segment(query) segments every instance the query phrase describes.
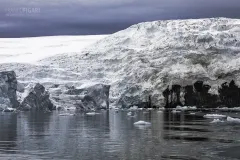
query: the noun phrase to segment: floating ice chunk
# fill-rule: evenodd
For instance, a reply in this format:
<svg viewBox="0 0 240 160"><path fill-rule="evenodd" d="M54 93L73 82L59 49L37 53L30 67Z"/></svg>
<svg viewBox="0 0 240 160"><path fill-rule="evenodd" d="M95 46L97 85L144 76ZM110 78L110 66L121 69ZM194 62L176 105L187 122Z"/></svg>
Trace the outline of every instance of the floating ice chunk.
<svg viewBox="0 0 240 160"><path fill-rule="evenodd" d="M17 109L8 107L4 109L3 112L12 112L17 111L15 110Z"/></svg>
<svg viewBox="0 0 240 160"><path fill-rule="evenodd" d="M163 107L159 108L159 110L166 110L164 109L166 108Z"/></svg>
<svg viewBox="0 0 240 160"><path fill-rule="evenodd" d="M218 110L223 111L240 111L240 107L228 108L229 107L225 107L221 108L217 108Z"/></svg>
<svg viewBox="0 0 240 160"><path fill-rule="evenodd" d="M132 116L132 112L128 112L127 114L128 116Z"/></svg>
<svg viewBox="0 0 240 160"><path fill-rule="evenodd" d="M161 111L156 112L159 113L163 113L163 111L159 110Z"/></svg>
<svg viewBox="0 0 240 160"><path fill-rule="evenodd" d="M147 108L148 111L149 109L149 111L154 109L152 108Z"/></svg>
<svg viewBox="0 0 240 160"><path fill-rule="evenodd" d="M240 119L238 118L233 118L229 116L227 118L227 122L240 123Z"/></svg>
<svg viewBox="0 0 240 160"><path fill-rule="evenodd" d="M128 109L130 110L138 110L138 106L133 106Z"/></svg>
<svg viewBox="0 0 240 160"><path fill-rule="evenodd" d="M85 114L91 116L100 114L101 113L93 112L89 112Z"/></svg>
<svg viewBox="0 0 240 160"><path fill-rule="evenodd" d="M195 115L197 113L191 112L190 115Z"/></svg>
<svg viewBox="0 0 240 160"><path fill-rule="evenodd" d="M61 113L63 114L59 114L59 116L74 116L76 114L66 113Z"/></svg>
<svg viewBox="0 0 240 160"><path fill-rule="evenodd" d="M198 108L195 106L186 106L180 107L182 106L178 106L177 105L176 110L196 110Z"/></svg>
<svg viewBox="0 0 240 160"><path fill-rule="evenodd" d="M139 122L135 122L134 125L151 125L151 123L150 122L142 121L137 121Z"/></svg>
<svg viewBox="0 0 240 160"><path fill-rule="evenodd" d="M76 107L70 107L66 108L66 110L72 111L76 110Z"/></svg>
<svg viewBox="0 0 240 160"><path fill-rule="evenodd" d="M217 118L226 118L227 116L226 115L216 114L207 114L202 117L207 118L214 119Z"/></svg>
<svg viewBox="0 0 240 160"><path fill-rule="evenodd" d="M177 110L172 110L171 112L175 114L178 113L182 112Z"/></svg>
<svg viewBox="0 0 240 160"><path fill-rule="evenodd" d="M224 121L219 119L215 119L211 122L209 123L223 123Z"/></svg>

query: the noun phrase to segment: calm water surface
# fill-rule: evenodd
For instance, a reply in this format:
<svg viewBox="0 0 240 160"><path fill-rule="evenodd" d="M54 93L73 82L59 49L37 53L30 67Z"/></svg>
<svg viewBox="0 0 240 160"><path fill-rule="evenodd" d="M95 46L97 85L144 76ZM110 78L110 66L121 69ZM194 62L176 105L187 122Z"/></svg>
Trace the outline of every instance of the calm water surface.
<svg viewBox="0 0 240 160"><path fill-rule="evenodd" d="M16 114L10 113L0 113L0 160L23 160L30 159L34 160L51 159L109 160L156 160L167 160L171 159L176 160L220 160L224 159L229 160L240 159L240 124L225 123L210 123L212 120L187 113L174 114L170 112L159 113L155 110L147 113L143 111L138 111L136 117L131 117L127 116L127 111L120 111L117 113L114 111L101 111L101 115L89 116L81 112L74 116L59 116L59 112L47 113L20 113ZM139 120L144 120L152 123L152 126L141 127L135 126L133 123ZM235 117L240 117L240 113L222 113Z"/></svg>

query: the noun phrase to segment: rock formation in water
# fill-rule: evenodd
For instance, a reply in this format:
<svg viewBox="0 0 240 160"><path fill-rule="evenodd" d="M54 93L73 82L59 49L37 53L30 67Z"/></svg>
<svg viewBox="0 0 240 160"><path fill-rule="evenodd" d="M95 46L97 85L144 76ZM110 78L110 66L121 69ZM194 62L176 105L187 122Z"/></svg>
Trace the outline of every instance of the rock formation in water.
<svg viewBox="0 0 240 160"><path fill-rule="evenodd" d="M87 110L106 109L110 108L109 107L109 95L110 85L98 84L94 84L96 85L91 85L86 87L78 88L72 87L65 93L68 95L77 95L77 96L80 101L79 100L77 104L76 102L76 107L79 109Z"/></svg>
<svg viewBox="0 0 240 160"><path fill-rule="evenodd" d="M19 102L17 100L17 94L16 94L18 87L18 83L17 81L15 72L11 71L8 71L4 72L0 72L0 110L1 110L8 107L17 108L19 106Z"/></svg>
<svg viewBox="0 0 240 160"><path fill-rule="evenodd" d="M168 108L172 108L179 105L181 106L182 104L180 100L181 88L181 86L179 85L172 85L170 90L168 85L167 89L164 90L163 93L162 93L165 98L165 105L166 103L165 107Z"/></svg>
<svg viewBox="0 0 240 160"><path fill-rule="evenodd" d="M28 92L30 93L26 96L18 109L21 110L27 111L30 110L35 110L50 111L55 109L55 107L49 98L50 96L48 92L46 91L44 86L38 83Z"/></svg>

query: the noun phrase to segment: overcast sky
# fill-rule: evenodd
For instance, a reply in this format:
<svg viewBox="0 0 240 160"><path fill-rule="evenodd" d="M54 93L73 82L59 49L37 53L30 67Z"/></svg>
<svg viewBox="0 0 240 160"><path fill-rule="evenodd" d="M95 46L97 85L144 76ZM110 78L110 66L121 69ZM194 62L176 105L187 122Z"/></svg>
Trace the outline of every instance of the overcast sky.
<svg viewBox="0 0 240 160"><path fill-rule="evenodd" d="M36 36L59 35L82 35L105 34L110 34L128 27L133 24L146 21L173 19L200 18L219 17L240 18L240 0L0 0L0 37L21 37Z"/></svg>

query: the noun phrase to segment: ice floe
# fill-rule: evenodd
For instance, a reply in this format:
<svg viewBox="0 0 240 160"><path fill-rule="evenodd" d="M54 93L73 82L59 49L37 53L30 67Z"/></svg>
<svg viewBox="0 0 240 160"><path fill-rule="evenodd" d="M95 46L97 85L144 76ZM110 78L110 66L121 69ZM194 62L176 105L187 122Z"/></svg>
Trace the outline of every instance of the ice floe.
<svg viewBox="0 0 240 160"><path fill-rule="evenodd" d="M212 119L219 118L226 118L227 116L226 115L216 114L207 114L202 117Z"/></svg>
<svg viewBox="0 0 240 160"><path fill-rule="evenodd" d="M227 118L227 122L238 123L240 123L240 119L238 118L233 118L229 116Z"/></svg>
<svg viewBox="0 0 240 160"><path fill-rule="evenodd" d="M139 121L134 123L134 125L151 125L151 123L150 122L142 121L141 120Z"/></svg>
<svg viewBox="0 0 240 160"><path fill-rule="evenodd" d="M101 113L93 112L89 112L85 114L91 116L92 116L100 114Z"/></svg>
<svg viewBox="0 0 240 160"><path fill-rule="evenodd" d="M224 121L225 120L215 119L209 123L223 123Z"/></svg>
<svg viewBox="0 0 240 160"><path fill-rule="evenodd" d="M68 113L61 113L63 114L59 114L59 116L74 116L76 114Z"/></svg>
<svg viewBox="0 0 240 160"><path fill-rule="evenodd" d="M177 105L176 110L196 110L198 108L195 106L186 106L180 107L182 106L178 106Z"/></svg>

